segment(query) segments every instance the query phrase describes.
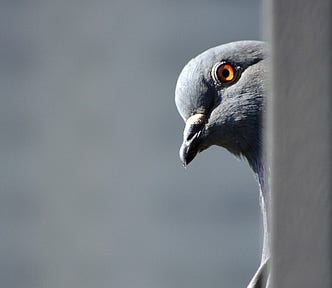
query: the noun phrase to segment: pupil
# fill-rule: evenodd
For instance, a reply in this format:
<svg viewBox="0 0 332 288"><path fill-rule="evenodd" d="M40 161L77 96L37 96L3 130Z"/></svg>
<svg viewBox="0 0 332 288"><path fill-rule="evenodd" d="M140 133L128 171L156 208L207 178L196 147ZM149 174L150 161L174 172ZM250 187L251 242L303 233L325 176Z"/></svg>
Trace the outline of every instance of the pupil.
<svg viewBox="0 0 332 288"><path fill-rule="evenodd" d="M228 78L230 75L230 73L228 69L225 69L222 71L222 75L224 78Z"/></svg>

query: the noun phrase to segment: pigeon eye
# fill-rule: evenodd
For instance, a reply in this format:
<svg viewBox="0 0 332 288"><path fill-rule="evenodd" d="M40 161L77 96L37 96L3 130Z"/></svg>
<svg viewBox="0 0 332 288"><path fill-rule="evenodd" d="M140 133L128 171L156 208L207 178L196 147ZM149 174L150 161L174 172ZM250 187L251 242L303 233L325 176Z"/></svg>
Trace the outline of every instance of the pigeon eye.
<svg viewBox="0 0 332 288"><path fill-rule="evenodd" d="M213 67L212 74L213 77L215 81L222 83L229 83L235 80L236 80L236 71L234 67L230 64L221 64L219 63Z"/></svg>

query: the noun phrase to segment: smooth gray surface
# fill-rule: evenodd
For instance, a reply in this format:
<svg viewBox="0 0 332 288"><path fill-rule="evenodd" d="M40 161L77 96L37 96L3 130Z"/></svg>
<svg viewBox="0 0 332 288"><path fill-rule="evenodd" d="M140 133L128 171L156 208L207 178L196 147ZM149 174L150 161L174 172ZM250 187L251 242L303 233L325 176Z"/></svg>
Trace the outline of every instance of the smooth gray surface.
<svg viewBox="0 0 332 288"><path fill-rule="evenodd" d="M273 88L273 97L270 108L272 119L270 135L272 147L272 194L274 211L273 216L273 263L272 267L273 287L279 288L310 287L331 288L331 207L332 203L331 192L331 66L331 1L326 0L310 1L294 1L280 0L272 2Z"/></svg>
<svg viewBox="0 0 332 288"><path fill-rule="evenodd" d="M258 199L258 187L246 163L237 160L222 148L214 148L199 156L187 171L182 168L178 155L184 123L178 114L174 102L175 82L183 66L192 57L212 46L240 39L259 39L259 23L260 13L258 1L178 1L132 0L104 1L32 0L28 1L0 1L0 30L1 36L0 59L1 186L0 205L0 287L13 288L64 288L68 287L157 288L245 287L259 263L261 238Z"/></svg>

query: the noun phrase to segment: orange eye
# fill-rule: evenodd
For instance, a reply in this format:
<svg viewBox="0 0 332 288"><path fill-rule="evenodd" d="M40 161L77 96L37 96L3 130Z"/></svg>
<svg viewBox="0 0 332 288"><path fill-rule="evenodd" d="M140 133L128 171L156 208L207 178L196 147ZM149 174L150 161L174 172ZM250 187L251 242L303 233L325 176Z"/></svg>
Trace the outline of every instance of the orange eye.
<svg viewBox="0 0 332 288"><path fill-rule="evenodd" d="M213 79L214 77L216 81L217 80L222 83L228 83L234 81L236 78L236 71L234 67L232 65L228 64L219 64L218 66L214 67Z"/></svg>

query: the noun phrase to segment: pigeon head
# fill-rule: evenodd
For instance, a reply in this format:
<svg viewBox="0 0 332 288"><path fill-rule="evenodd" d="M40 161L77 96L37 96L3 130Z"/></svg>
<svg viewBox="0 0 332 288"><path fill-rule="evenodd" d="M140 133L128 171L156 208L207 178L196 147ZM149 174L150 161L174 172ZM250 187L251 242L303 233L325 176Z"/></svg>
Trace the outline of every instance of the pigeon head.
<svg viewBox="0 0 332 288"><path fill-rule="evenodd" d="M213 145L221 146L238 156L245 156L254 170L261 152L261 121L264 108L264 94L265 56L266 48L264 42L254 41L240 41L226 44L209 49L193 59L185 66L180 74L176 85L175 100L178 111L186 123L183 135L183 141L180 151L180 158L185 166L189 164L198 153Z"/></svg>

